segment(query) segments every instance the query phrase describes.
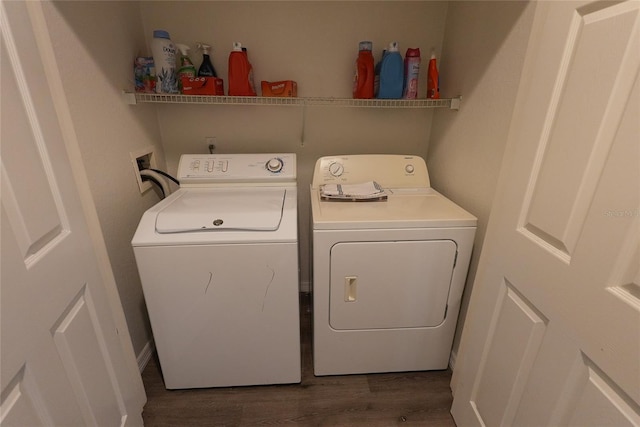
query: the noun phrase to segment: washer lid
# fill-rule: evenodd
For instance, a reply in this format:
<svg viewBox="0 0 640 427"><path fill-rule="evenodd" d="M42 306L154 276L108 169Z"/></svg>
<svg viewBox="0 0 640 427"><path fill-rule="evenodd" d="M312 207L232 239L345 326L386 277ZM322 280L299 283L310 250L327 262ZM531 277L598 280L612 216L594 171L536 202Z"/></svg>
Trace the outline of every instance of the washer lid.
<svg viewBox="0 0 640 427"><path fill-rule="evenodd" d="M215 191L194 189L186 192L158 212L156 219L156 232L161 233L178 233L217 230L276 231L279 227L281 222L286 190L281 188L237 188L233 189L223 189Z"/></svg>

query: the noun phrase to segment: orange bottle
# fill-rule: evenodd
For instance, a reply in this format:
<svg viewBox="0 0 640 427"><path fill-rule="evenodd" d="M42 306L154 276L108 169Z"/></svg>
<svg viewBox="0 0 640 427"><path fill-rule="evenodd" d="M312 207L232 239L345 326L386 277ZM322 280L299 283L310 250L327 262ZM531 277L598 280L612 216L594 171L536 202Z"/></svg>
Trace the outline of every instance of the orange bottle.
<svg viewBox="0 0 640 427"><path fill-rule="evenodd" d="M432 52L428 67L427 88L427 98L434 99L440 99L439 84L439 76L436 63L435 53Z"/></svg>
<svg viewBox="0 0 640 427"><path fill-rule="evenodd" d="M230 96L256 96L255 86L253 80L253 70L248 58L247 51L237 42L233 42L233 50L230 54L228 68L228 79L229 83L228 94Z"/></svg>
<svg viewBox="0 0 640 427"><path fill-rule="evenodd" d="M356 62L356 68L353 85L353 99L370 99L374 98L374 81L375 77L374 70L374 60L372 52L372 42L368 41L363 41L359 43L359 53Z"/></svg>

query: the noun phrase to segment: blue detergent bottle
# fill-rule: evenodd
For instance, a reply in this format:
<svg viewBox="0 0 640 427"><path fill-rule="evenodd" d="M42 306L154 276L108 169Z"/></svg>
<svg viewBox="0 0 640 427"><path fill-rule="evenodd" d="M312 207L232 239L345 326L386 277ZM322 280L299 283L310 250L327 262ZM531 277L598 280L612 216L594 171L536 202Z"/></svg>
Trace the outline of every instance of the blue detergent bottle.
<svg viewBox="0 0 640 427"><path fill-rule="evenodd" d="M379 84L379 88L377 98L382 99L398 99L402 98L403 92L404 68L404 63L401 55L399 51L399 47L397 42L391 42L380 63Z"/></svg>

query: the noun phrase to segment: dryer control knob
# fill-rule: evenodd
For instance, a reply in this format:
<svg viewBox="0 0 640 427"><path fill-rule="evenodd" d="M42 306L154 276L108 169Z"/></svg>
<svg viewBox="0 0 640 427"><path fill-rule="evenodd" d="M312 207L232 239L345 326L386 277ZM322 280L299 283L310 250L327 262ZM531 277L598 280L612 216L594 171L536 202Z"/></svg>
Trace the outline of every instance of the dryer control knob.
<svg viewBox="0 0 640 427"><path fill-rule="evenodd" d="M282 170L284 165L282 160L278 158L271 158L266 164L266 169L271 172L273 173L277 173L281 171Z"/></svg>
<svg viewBox="0 0 640 427"><path fill-rule="evenodd" d="M334 162L329 165L329 171L332 176L337 177L341 176L344 171L344 167L341 163L335 162Z"/></svg>
<svg viewBox="0 0 640 427"><path fill-rule="evenodd" d="M415 169L413 165L411 164L407 164L405 167L405 169L406 173L410 174L414 173Z"/></svg>

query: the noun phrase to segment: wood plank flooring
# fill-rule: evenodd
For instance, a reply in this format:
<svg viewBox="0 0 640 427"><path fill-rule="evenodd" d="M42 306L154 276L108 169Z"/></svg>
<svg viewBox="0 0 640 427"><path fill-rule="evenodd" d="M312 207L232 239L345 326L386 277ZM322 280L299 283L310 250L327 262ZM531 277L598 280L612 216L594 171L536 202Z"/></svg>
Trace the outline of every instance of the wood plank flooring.
<svg viewBox="0 0 640 427"><path fill-rule="evenodd" d="M303 296L301 301L302 379L301 384L180 390L165 390L158 361L153 357L142 374L148 400L142 415L146 426L276 426L285 425L308 426L385 426L406 425L443 427L456 426L449 412L452 400L450 386L451 370L437 371L314 377L313 373L311 344L311 322L308 296Z"/></svg>

